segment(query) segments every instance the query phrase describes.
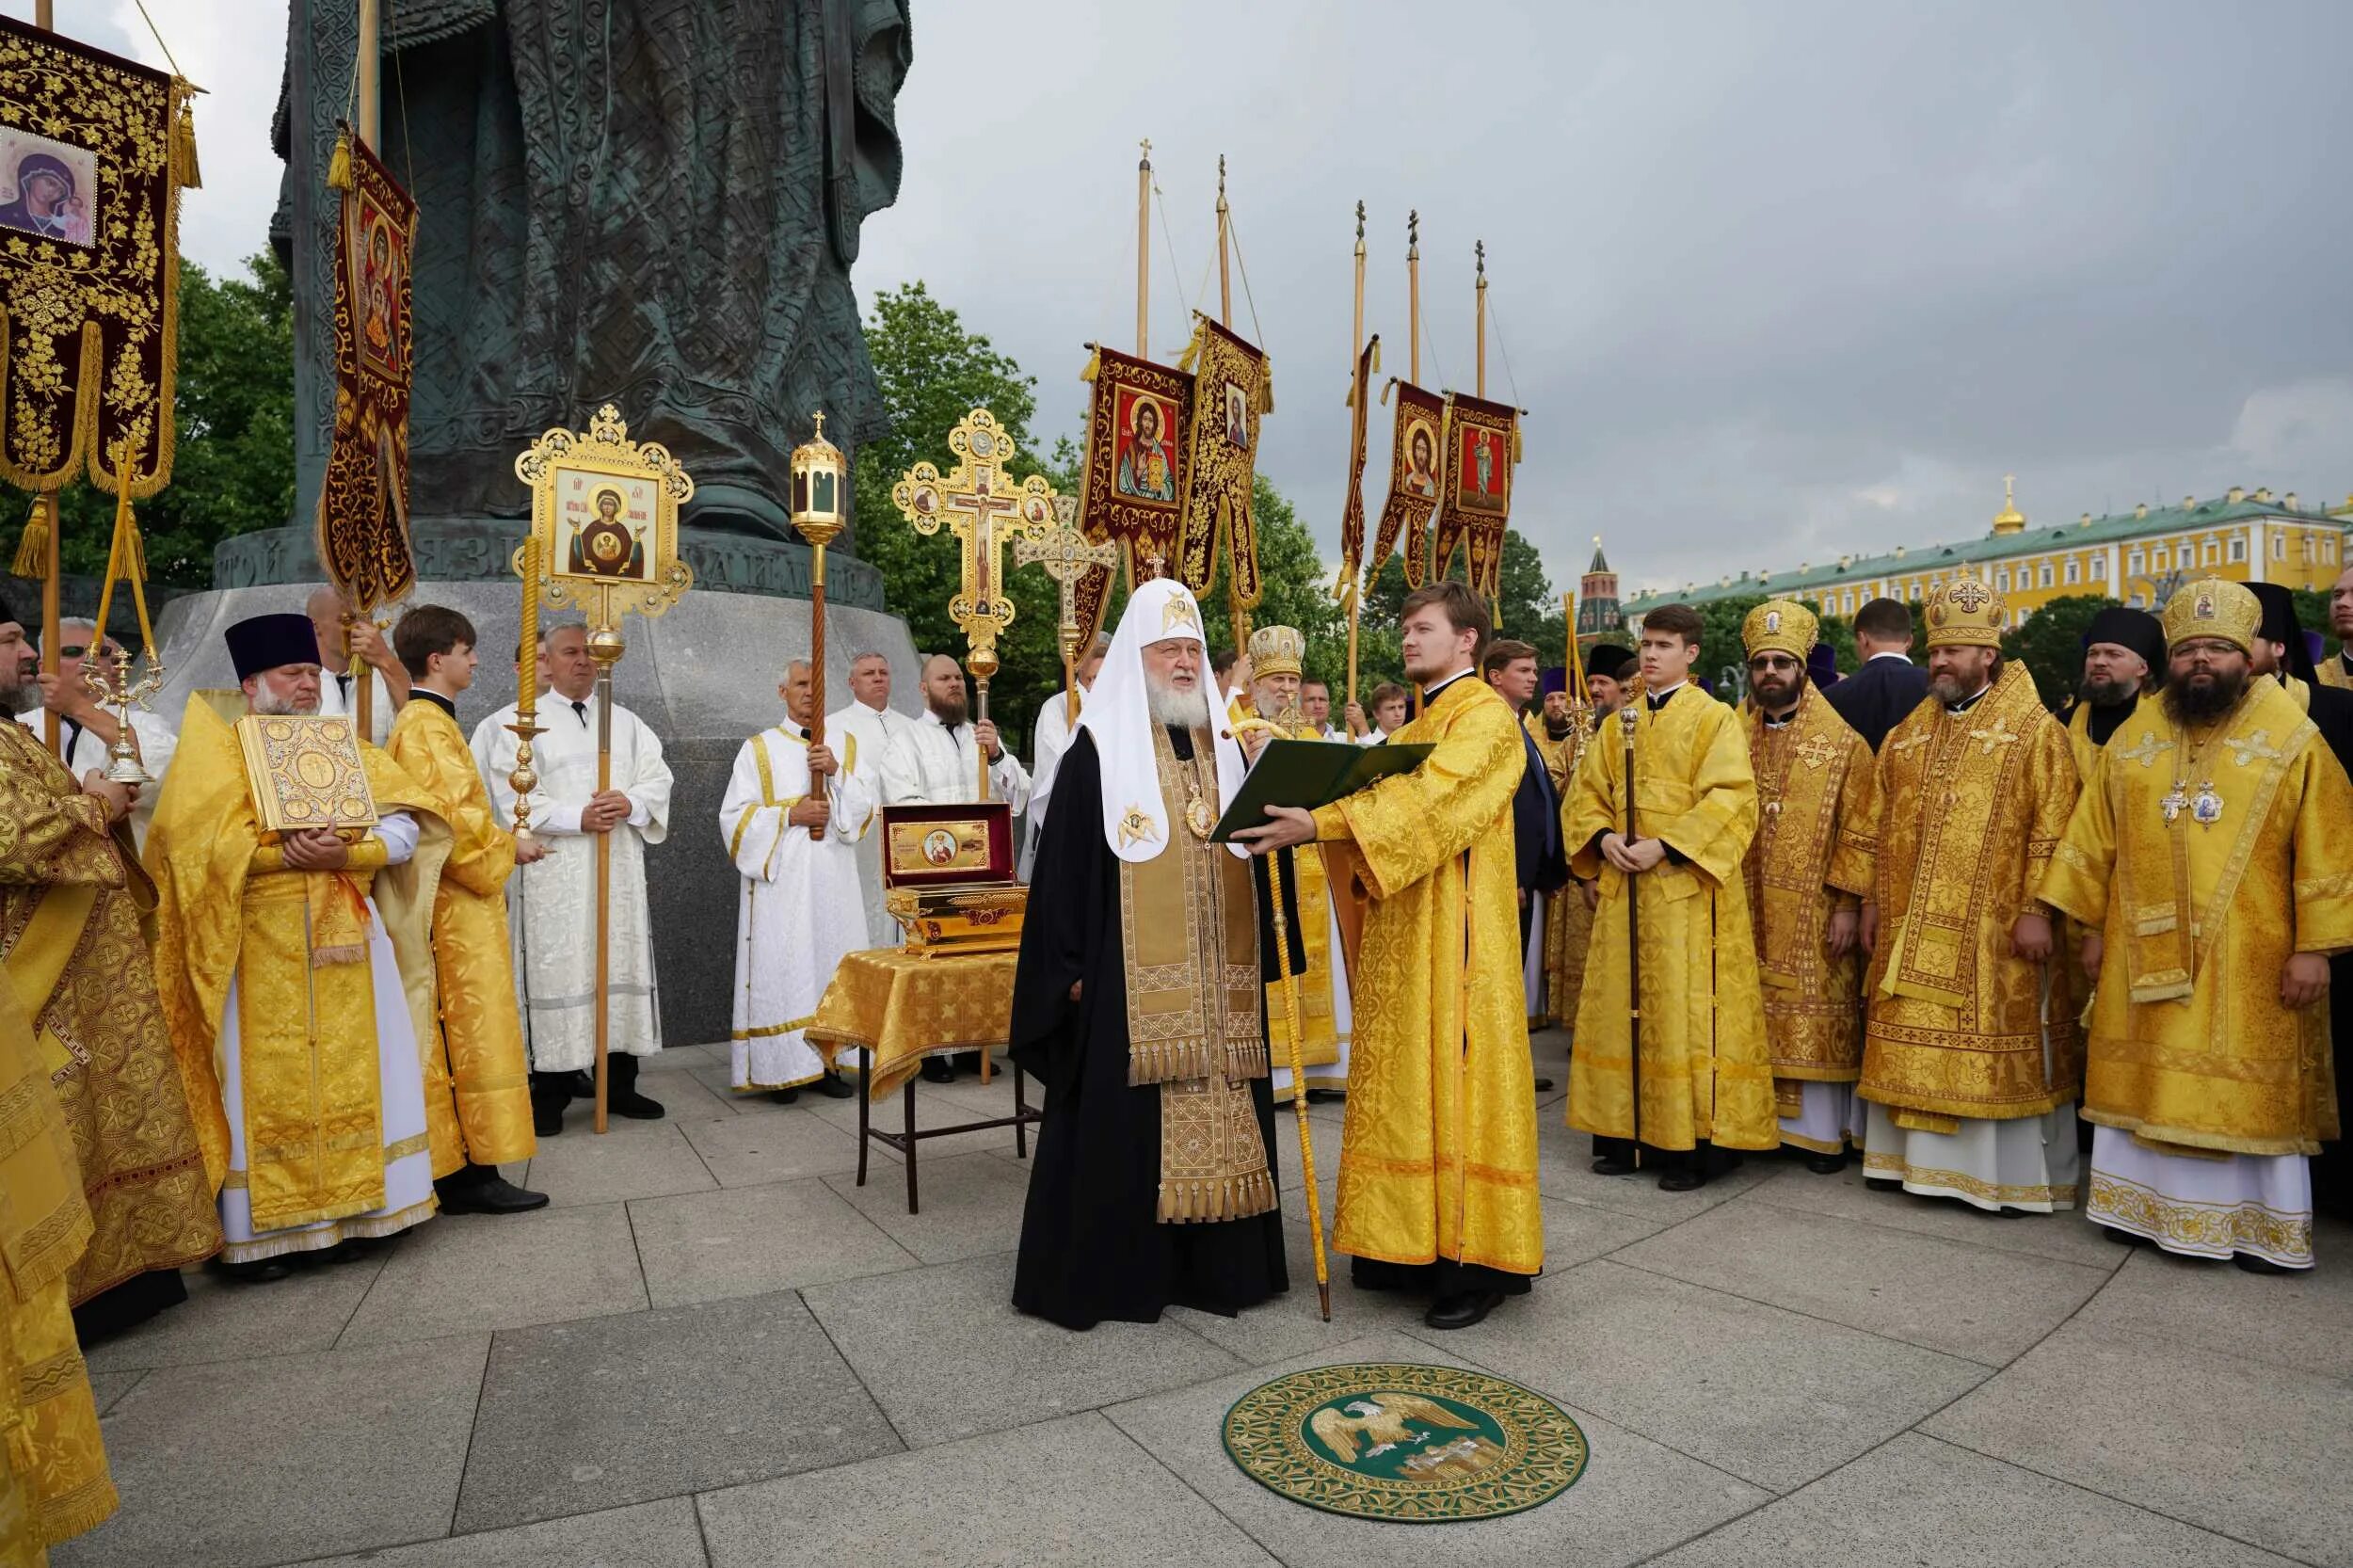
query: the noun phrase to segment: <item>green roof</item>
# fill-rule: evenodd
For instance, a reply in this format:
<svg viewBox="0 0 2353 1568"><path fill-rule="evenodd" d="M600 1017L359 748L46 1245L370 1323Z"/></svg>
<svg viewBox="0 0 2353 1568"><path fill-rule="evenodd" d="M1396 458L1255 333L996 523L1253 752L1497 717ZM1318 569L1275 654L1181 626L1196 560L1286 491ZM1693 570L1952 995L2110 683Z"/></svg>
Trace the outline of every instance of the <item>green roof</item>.
<svg viewBox="0 0 2353 1568"><path fill-rule="evenodd" d="M1705 582L1685 592L1647 591L1625 600L1624 608L1630 615L1665 602L1699 602L1734 596L1766 593L1801 597L1883 579L1940 575L1962 566L2064 550L2089 548L2189 529L2210 529L2264 518L2345 528L2350 520L2310 506L2294 508L2248 497L2234 503L2224 498L2149 510L2145 517L2128 512L2055 526L2030 526L2014 534L1989 534L1956 544L1935 544L1896 552L1849 557L1842 568L1836 561L1801 570L1774 571L1761 579L1753 573L1737 574L1728 583Z"/></svg>

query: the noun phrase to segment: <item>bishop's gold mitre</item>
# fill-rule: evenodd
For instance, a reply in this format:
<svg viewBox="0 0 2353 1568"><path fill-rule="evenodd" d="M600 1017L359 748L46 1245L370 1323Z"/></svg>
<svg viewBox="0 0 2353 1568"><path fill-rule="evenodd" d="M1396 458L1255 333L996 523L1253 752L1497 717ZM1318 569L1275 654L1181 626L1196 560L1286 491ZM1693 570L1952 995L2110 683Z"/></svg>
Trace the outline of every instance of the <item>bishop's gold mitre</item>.
<svg viewBox="0 0 2353 1568"><path fill-rule="evenodd" d="M1930 589L1926 602L1927 648L1933 648L1942 646L1976 646L1998 648L2008 614L2005 597L1981 579L1964 571Z"/></svg>
<svg viewBox="0 0 2353 1568"><path fill-rule="evenodd" d="M1304 670L1305 636L1296 629L1280 625L1266 625L1256 629L1249 639L1247 650L1254 678L1286 674L1299 677Z"/></svg>
<svg viewBox="0 0 2353 1568"><path fill-rule="evenodd" d="M1817 639L1818 624L1817 616L1801 604L1786 599L1775 599L1757 606L1743 619L1742 635L1748 657L1769 651L1783 652L1803 665Z"/></svg>
<svg viewBox="0 0 2353 1568"><path fill-rule="evenodd" d="M2251 651L2251 643L2262 622L2262 603L2247 587L2228 580L2209 578L2182 586L2167 603L2161 616L2168 648L2196 638L2217 638L2228 641L2244 652Z"/></svg>

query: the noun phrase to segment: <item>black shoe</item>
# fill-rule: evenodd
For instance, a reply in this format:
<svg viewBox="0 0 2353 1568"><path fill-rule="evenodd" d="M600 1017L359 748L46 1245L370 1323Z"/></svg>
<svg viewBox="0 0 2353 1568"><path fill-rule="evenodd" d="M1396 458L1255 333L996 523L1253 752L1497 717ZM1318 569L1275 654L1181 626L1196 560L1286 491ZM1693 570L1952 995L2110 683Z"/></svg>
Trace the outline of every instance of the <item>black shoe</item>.
<svg viewBox="0 0 2353 1568"><path fill-rule="evenodd" d="M1668 1170L1661 1176L1657 1184L1661 1191L1672 1192L1686 1192L1695 1191L1705 1185L1707 1177L1699 1171L1689 1166L1679 1166Z"/></svg>
<svg viewBox="0 0 2353 1568"><path fill-rule="evenodd" d="M1605 1156L1593 1160L1591 1166L1592 1173L1610 1176L1632 1175L1637 1168L1632 1160L1618 1156Z"/></svg>
<svg viewBox="0 0 2353 1568"><path fill-rule="evenodd" d="M1540 1093L1551 1091L1554 1086L1554 1081L1551 1078L1539 1075L1534 1078L1533 1086L1535 1091Z"/></svg>
<svg viewBox="0 0 2353 1568"><path fill-rule="evenodd" d="M2102 1225L2101 1229L2105 1238L2110 1241L2129 1247L2137 1247L2151 1244L2149 1239L2135 1233L2114 1227Z"/></svg>
<svg viewBox="0 0 2353 1568"><path fill-rule="evenodd" d="M264 1259L240 1262L222 1261L217 1266L224 1276L236 1283L248 1285L274 1282L288 1277L293 1270L281 1256Z"/></svg>
<svg viewBox="0 0 2353 1568"><path fill-rule="evenodd" d="M1309 1104L1327 1103L1345 1100L1346 1095L1344 1090L1324 1088L1311 1088L1306 1092Z"/></svg>
<svg viewBox="0 0 2353 1568"><path fill-rule="evenodd" d="M1819 1175L1834 1175L1842 1172L1847 1161L1843 1155L1810 1154L1806 1160L1806 1167L1810 1172Z"/></svg>
<svg viewBox="0 0 2353 1568"><path fill-rule="evenodd" d="M920 1068L920 1077L924 1081L934 1083L952 1083L956 1077L955 1069L950 1059L935 1056L922 1058Z"/></svg>
<svg viewBox="0 0 2353 1568"><path fill-rule="evenodd" d="M786 1105L795 1104L799 1097L799 1088L795 1086L770 1091L768 1097L775 1103Z"/></svg>
<svg viewBox="0 0 2353 1568"><path fill-rule="evenodd" d="M665 1111L662 1104L636 1091L641 1061L636 1056L623 1053L608 1054L607 1109L613 1114L634 1120L652 1120L664 1118Z"/></svg>
<svg viewBox="0 0 2353 1568"><path fill-rule="evenodd" d="M981 1070L983 1053L978 1051L957 1052L952 1059L954 1070L960 1072L968 1072L978 1075Z"/></svg>
<svg viewBox="0 0 2353 1568"><path fill-rule="evenodd" d="M2283 1275L2297 1272L2256 1256L2241 1253L2234 1253L2232 1261L2241 1271L2259 1275Z"/></svg>
<svg viewBox="0 0 2353 1568"><path fill-rule="evenodd" d="M593 1100L595 1090L593 1070L580 1069L549 1076L558 1080L569 1097L577 1099Z"/></svg>
<svg viewBox="0 0 2353 1568"><path fill-rule="evenodd" d="M1472 1326L1483 1320L1505 1299L1501 1291L1487 1290L1470 1292L1444 1298L1434 1303L1425 1314L1425 1324L1434 1329L1452 1330Z"/></svg>
<svg viewBox="0 0 2353 1568"><path fill-rule="evenodd" d="M1902 1181L1898 1178L1884 1178L1866 1176L1865 1179L1866 1189L1876 1192L1895 1192L1902 1191Z"/></svg>
<svg viewBox="0 0 2353 1568"><path fill-rule="evenodd" d="M855 1097L856 1089L837 1073L829 1070L808 1087L823 1096L834 1099L845 1099Z"/></svg>
<svg viewBox="0 0 2353 1568"><path fill-rule="evenodd" d="M559 1092L544 1092L535 1083L531 1096L534 1130L536 1137L547 1138L561 1135L564 1130L564 1116L568 1097Z"/></svg>
<svg viewBox="0 0 2353 1568"><path fill-rule="evenodd" d="M442 1214L505 1214L524 1212L547 1207L550 1198L544 1193L527 1190L505 1180L493 1167L471 1167L435 1184ZM488 1170L488 1177L470 1177L472 1170Z"/></svg>

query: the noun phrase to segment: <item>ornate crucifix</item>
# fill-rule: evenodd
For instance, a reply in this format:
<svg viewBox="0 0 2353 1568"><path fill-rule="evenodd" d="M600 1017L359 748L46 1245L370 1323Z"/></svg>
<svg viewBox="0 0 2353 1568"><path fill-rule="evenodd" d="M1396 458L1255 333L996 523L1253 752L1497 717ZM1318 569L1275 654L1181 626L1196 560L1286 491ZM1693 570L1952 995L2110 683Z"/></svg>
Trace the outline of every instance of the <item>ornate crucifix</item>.
<svg viewBox="0 0 2353 1568"><path fill-rule="evenodd" d="M931 536L946 521L963 548L961 584L948 610L968 639L968 667L975 681L977 720L987 723L988 681L999 666L996 639L1015 617L1016 606L1002 592L1000 521L1015 524L1017 532L1034 538L1050 525L1055 490L1041 475L1016 481L1004 471L1016 450L988 408L975 408L951 431L948 443L959 461L945 478L930 461L918 462L892 488L892 502L919 533ZM979 799L987 800L987 758L981 758Z"/></svg>
<svg viewBox="0 0 2353 1568"><path fill-rule="evenodd" d="M1079 579L1092 567L1113 568L1121 556L1116 540L1090 545L1076 525L1078 497L1056 495L1052 504L1058 525L1042 533L1015 541L1016 564L1041 564L1057 584L1059 605L1058 638L1064 666L1066 718L1074 727L1078 717L1075 674L1080 632L1076 607L1076 591Z"/></svg>

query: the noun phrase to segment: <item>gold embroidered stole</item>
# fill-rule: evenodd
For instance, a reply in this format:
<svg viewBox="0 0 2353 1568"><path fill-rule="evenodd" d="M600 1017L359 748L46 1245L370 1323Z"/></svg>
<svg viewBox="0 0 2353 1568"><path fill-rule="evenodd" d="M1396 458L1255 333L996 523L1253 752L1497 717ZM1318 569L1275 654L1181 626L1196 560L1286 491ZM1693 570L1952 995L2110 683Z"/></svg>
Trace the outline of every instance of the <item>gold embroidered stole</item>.
<svg viewBox="0 0 2353 1568"><path fill-rule="evenodd" d="M1160 1223L1216 1222L1270 1212L1277 1201L1247 1081L1268 1076L1268 1056L1262 1029L1255 896L1247 862L1184 830L1188 776L1206 799L1216 799L1214 753L1207 728L1193 730L1193 758L1178 762L1162 726L1152 726L1159 780L1171 842L1152 860L1120 863L1122 959L1126 980L1130 1085L1159 1084L1161 1101L1160 1174L1157 1217Z"/></svg>
<svg viewBox="0 0 2353 1568"><path fill-rule="evenodd" d="M1853 754L1850 732L1811 686L1806 687L1791 722L1777 728L1766 724L1761 709L1751 712L1751 742L1760 796L1760 824L1746 862L1752 917L1764 984L1819 996L1825 982L1824 930L1832 904L1827 886L1837 826L1837 810Z"/></svg>

